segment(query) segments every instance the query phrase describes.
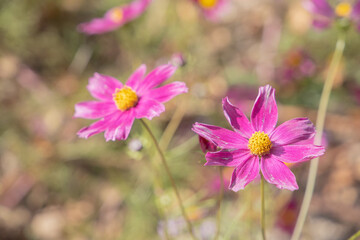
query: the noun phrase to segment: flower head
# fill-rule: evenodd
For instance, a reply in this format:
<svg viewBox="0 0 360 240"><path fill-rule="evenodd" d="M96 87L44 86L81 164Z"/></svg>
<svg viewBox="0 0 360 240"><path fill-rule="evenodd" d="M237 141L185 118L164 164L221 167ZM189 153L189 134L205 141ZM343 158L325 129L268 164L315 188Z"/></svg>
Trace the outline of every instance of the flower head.
<svg viewBox="0 0 360 240"><path fill-rule="evenodd" d="M103 17L94 19L89 22L83 23L78 26L78 30L85 33L90 35L97 34L101 34L107 32L112 31L130 21L140 16L147 8L151 1L152 0L136 0L127 5L115 7L107 11Z"/></svg>
<svg viewBox="0 0 360 240"><path fill-rule="evenodd" d="M112 77L95 73L93 77L89 79L89 83L87 87L90 93L98 101L89 101L76 104L74 117L90 119L96 119L100 118L100 120L82 129L78 133L78 137L87 138L101 132L105 132L106 141L113 140L123 140L127 139L133 123L134 119L147 118L151 120L153 117L158 116L165 110L163 103L182 93L187 92L187 88L184 82L174 82L160 87L156 87L171 77L177 68L170 64L166 64L156 68L144 77L146 70L146 66L142 65L131 75L124 85L116 79Z"/></svg>
<svg viewBox="0 0 360 240"><path fill-rule="evenodd" d="M216 21L220 18L229 2L228 0L193 0L201 10L206 18L211 21Z"/></svg>
<svg viewBox="0 0 360 240"><path fill-rule="evenodd" d="M330 26L332 22L339 19L353 22L357 27L360 32L360 0L358 0L353 4L347 1L341 1L337 5L333 7L325 0L305 0L304 3L305 8L314 15L313 25L317 28L322 29L326 28Z"/></svg>
<svg viewBox="0 0 360 240"><path fill-rule="evenodd" d="M285 164L284 162L296 163L306 161L324 154L324 147L313 145L313 140L315 133L315 129L312 123L306 118L296 118L285 122L276 128L278 117L278 113L275 98L275 91L270 85L259 88L259 93L252 110L251 117L251 123L241 111L241 110L231 104L227 98L223 98L223 107L225 116L232 127L234 131L229 130L216 126L198 123L193 124L193 131L218 146L222 150L215 152L208 152L206 155L207 166L224 166L235 167L229 187L231 190L236 191L242 189L259 175L260 170L267 181L281 189L297 190L298 187L295 176Z"/></svg>

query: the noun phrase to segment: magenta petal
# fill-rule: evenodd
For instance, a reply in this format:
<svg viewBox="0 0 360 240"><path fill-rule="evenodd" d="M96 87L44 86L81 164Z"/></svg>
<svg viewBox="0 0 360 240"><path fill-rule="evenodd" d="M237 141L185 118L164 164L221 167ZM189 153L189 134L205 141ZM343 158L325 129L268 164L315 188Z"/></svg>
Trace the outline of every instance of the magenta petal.
<svg viewBox="0 0 360 240"><path fill-rule="evenodd" d="M331 21L332 20L328 19L315 18L313 21L313 26L318 29L321 29L322 30L327 28L330 27L331 23Z"/></svg>
<svg viewBox="0 0 360 240"><path fill-rule="evenodd" d="M304 7L310 12L316 15L320 15L325 17L330 18L334 16L334 12L332 8L326 0L308 0L304 1Z"/></svg>
<svg viewBox="0 0 360 240"><path fill-rule="evenodd" d="M222 102L224 111L224 114L230 124L234 129L237 132L246 138L250 138L252 135L254 131L249 121L246 116L245 116L241 110L231 104L227 97L225 98L224 98Z"/></svg>
<svg viewBox="0 0 360 240"><path fill-rule="evenodd" d="M145 96L147 97L155 100L162 103L170 100L174 97L180 94L185 93L189 90L187 88L185 83L183 82L174 82L169 84L168 84L158 88L152 89L147 92Z"/></svg>
<svg viewBox="0 0 360 240"><path fill-rule="evenodd" d="M259 88L259 93L252 110L251 117L251 123L255 131L262 131L268 134L272 132L276 125L278 118L278 114L277 107L275 99L275 90L269 85Z"/></svg>
<svg viewBox="0 0 360 240"><path fill-rule="evenodd" d="M162 65L156 68L147 75L144 79L139 86L137 90L138 94L141 95L145 93L148 90L152 88L157 86L165 81L173 75L177 68L177 67L174 66L170 64L165 64L167 65Z"/></svg>
<svg viewBox="0 0 360 240"><path fill-rule="evenodd" d="M217 150L217 146L211 142L199 135L199 140L200 146L203 152L205 153L209 151L211 152L215 152Z"/></svg>
<svg viewBox="0 0 360 240"><path fill-rule="evenodd" d="M109 101L113 101L113 94L117 88L121 89L123 84L116 79L110 76L104 75L95 72L94 76L89 79L89 83L87 87L88 90L93 97L96 98L100 100Z"/></svg>
<svg viewBox="0 0 360 240"><path fill-rule="evenodd" d="M130 110L123 112L115 119L108 125L104 135L106 139L106 141L108 141L113 140L111 141L120 140L126 140L132 127L135 118L134 115L134 111L135 110L131 109Z"/></svg>
<svg viewBox="0 0 360 240"><path fill-rule="evenodd" d="M234 169L230 183L229 188L230 189L236 192L240 190L245 188L245 186L255 179L259 173L259 161L257 156L251 155L249 154L247 159L245 160L239 165Z"/></svg>
<svg viewBox="0 0 360 240"><path fill-rule="evenodd" d="M88 22L84 23L78 25L78 31L91 35L96 34L100 34L111 31L119 27L119 24L118 24L114 22L109 19L103 18L96 18Z"/></svg>
<svg viewBox="0 0 360 240"><path fill-rule="evenodd" d="M221 148L230 149L248 149L248 140L243 137L238 133L216 126L198 123L194 123L192 130L196 133L210 141Z"/></svg>
<svg viewBox="0 0 360 240"><path fill-rule="evenodd" d="M309 145L292 145L278 146L274 146L271 150L271 154L274 155L283 161L283 162L294 163L306 161L320 156L324 154L325 152L325 148L321 146L317 146L312 144L307 144Z"/></svg>
<svg viewBox="0 0 360 240"><path fill-rule="evenodd" d="M144 97L141 97L136 107L134 108L135 112L135 117L138 119L143 118L147 118L150 120L154 117L158 116L163 112L165 111L165 106L161 103L152 99L148 99Z"/></svg>
<svg viewBox="0 0 360 240"><path fill-rule="evenodd" d="M307 118L294 118L296 119L289 120L283 123L274 130L270 135L270 140L278 145L291 144L311 138L315 135L315 128L311 121Z"/></svg>
<svg viewBox="0 0 360 240"><path fill-rule="evenodd" d="M75 105L75 112L74 117L79 118L92 119L101 118L108 115L118 111L115 104L112 102L102 102L92 101L89 101L85 102L81 102Z"/></svg>
<svg viewBox="0 0 360 240"><path fill-rule="evenodd" d="M244 161L248 160L249 158L250 153L248 149L245 149L229 150L224 149L216 152L208 152L206 155L206 161L205 166L220 166L235 167L239 165Z"/></svg>
<svg viewBox="0 0 360 240"><path fill-rule="evenodd" d="M126 85L130 87L135 90L137 89L142 80L144 75L146 72L146 65L144 64L142 64L139 68L135 70L135 71L128 79L125 85Z"/></svg>
<svg viewBox="0 0 360 240"><path fill-rule="evenodd" d="M298 187L295 176L285 164L279 160L276 156L270 154L268 155L262 156L261 161L261 170L265 180L272 184L276 185L277 188L282 189L287 189L292 191L298 189Z"/></svg>
<svg viewBox="0 0 360 240"><path fill-rule="evenodd" d="M83 128L78 131L78 136L82 138L86 138L86 139L91 136L97 134L106 130L108 126L112 124L113 120L114 119L121 114L120 111L119 113L115 113L111 115L107 116L100 120L95 122L89 126Z"/></svg>

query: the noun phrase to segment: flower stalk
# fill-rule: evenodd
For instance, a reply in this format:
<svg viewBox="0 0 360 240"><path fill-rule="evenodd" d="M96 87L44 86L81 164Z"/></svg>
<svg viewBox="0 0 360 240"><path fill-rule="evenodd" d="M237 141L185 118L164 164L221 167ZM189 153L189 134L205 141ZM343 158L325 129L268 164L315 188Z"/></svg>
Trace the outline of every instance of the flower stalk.
<svg viewBox="0 0 360 240"><path fill-rule="evenodd" d="M223 170L221 166L219 166L218 169L219 169L220 185L220 190L218 198L217 209L217 214L216 231L215 238L213 239L217 240L219 239L221 226L221 205L223 197L224 191L224 187L223 172L222 172Z"/></svg>
<svg viewBox="0 0 360 240"><path fill-rule="evenodd" d="M261 227L262 239L265 240L266 240L265 227L265 206L264 187L265 183L264 179L263 174L259 174L261 175L261 182L260 186L261 192Z"/></svg>
<svg viewBox="0 0 360 240"><path fill-rule="evenodd" d="M160 156L160 158L167 174L169 178L174 191L183 216L186 221L189 234L191 235L192 239L196 240L196 238L193 232L193 228L191 223L187 215L182 201L174 179L171 173L165 158L165 156L159 145L159 144L147 123L142 119L140 119L140 121L146 130L149 134Z"/></svg>
<svg viewBox="0 0 360 240"><path fill-rule="evenodd" d="M336 47L328 70L320 100L319 105L317 116L316 127L316 134L314 140L314 145L320 145L324 128L326 113L331 92L333 85L343 54L345 46L345 33L343 30L339 35L338 39L336 43ZM309 173L305 192L303 200L293 234L291 240L298 240L302 231L304 224L309 208L313 193L316 180L319 158L316 158L311 161L309 169Z"/></svg>

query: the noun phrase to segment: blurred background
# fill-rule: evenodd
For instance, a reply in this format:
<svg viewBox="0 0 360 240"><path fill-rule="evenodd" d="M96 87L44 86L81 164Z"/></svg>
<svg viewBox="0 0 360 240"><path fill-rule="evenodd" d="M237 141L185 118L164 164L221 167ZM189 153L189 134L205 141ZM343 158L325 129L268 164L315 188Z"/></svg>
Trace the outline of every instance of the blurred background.
<svg viewBox="0 0 360 240"><path fill-rule="evenodd" d="M76 31L78 24L103 15L109 8L130 2L127 0L0 0L0 240L14 240L163 239L165 226L172 239L189 239L173 191L148 135L136 121L127 141L106 142L102 133L87 139L78 139L76 132L93 121L73 118L75 103L92 99L86 88L89 78L96 72L113 76L124 82L140 64L145 63L149 70L161 64L178 60L179 53L186 62L169 81L185 81L189 88L189 93L181 95L166 104L166 112L149 122L167 155L169 166L175 177L187 210L200 239L212 239L216 231L216 205L221 184L218 168L204 167L205 159L196 135L190 130L193 123L197 121L230 128L222 112L221 99L226 96L246 113L250 113L259 86L270 84L275 87L279 110L279 123L295 117L308 117L314 122L326 70L336 42L337 32L335 27L321 32L312 29L312 17L302 6L301 1L269 0L233 0L223 17L215 22L208 21L192 0L155 0L143 15L119 29L103 35L87 36ZM360 82L359 36L354 27L349 33L345 52L332 94L325 126L327 151L320 161L317 184L302 239L332 240L345 239L360 229ZM255 181L237 193L225 190L221 216L221 239L260 239L260 183ZM297 177L299 191L278 190L274 185L266 184L267 231L269 239L289 239L304 192L309 162L290 167ZM223 168L226 189L232 172L232 168Z"/></svg>

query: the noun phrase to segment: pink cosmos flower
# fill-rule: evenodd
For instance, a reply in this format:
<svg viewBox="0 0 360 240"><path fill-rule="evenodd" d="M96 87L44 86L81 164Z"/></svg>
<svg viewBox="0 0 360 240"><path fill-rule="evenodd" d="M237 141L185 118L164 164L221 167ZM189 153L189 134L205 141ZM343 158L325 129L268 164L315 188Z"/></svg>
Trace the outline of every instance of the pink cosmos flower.
<svg viewBox="0 0 360 240"><path fill-rule="evenodd" d="M358 31L360 31L360 0L357 0L353 5L347 1L340 1L333 9L330 5L326 0L305 0L304 3L305 8L314 15L313 25L317 28L322 29L329 27L334 20L338 19L342 19L349 20L355 23L357 27Z"/></svg>
<svg viewBox="0 0 360 240"><path fill-rule="evenodd" d="M315 133L315 129L312 123L306 118L296 118L285 122L276 128L278 117L278 113L275 98L275 91L270 85L259 88L259 93L252 110L251 123L241 111L230 103L226 96L223 100L223 107L225 116L234 130L233 131L216 126L198 123L193 124L193 131L217 145L222 150L215 152L208 152L206 155L207 166L224 166L235 167L229 187L231 190L236 191L242 189L259 175L260 168L265 180L281 189L296 190L298 187L295 176L285 164L284 162L301 162L306 161L324 154L325 149L321 146L317 146L312 143Z"/></svg>
<svg viewBox="0 0 360 240"><path fill-rule="evenodd" d="M78 30L87 34L91 35L96 34L100 34L111 31L140 16L147 8L152 0L136 0L127 5L115 7L109 10L105 13L104 17L100 18L95 18L89 22L83 23L78 26Z"/></svg>
<svg viewBox="0 0 360 240"><path fill-rule="evenodd" d="M176 69L176 67L170 64L166 64L156 68L144 77L146 70L146 66L142 65L131 75L124 85L116 79L112 77L95 73L93 77L89 79L89 83L87 87L90 93L98 101L93 101L81 102L75 105L75 113L73 117L91 119L101 119L87 127L83 128L78 132L78 136L82 138L87 138L93 135L101 132L105 132L106 141L125 140L128 136L132 126L134 119L146 118L150 120L154 117L160 115L165 109L163 103L182 93L187 92L187 88L184 82L175 82L156 88L159 85L172 76Z"/></svg>
<svg viewBox="0 0 360 240"><path fill-rule="evenodd" d="M211 21L217 21L222 15L226 9L226 5L227 7L229 2L228 0L193 0L194 3L198 5L201 10L206 18Z"/></svg>

